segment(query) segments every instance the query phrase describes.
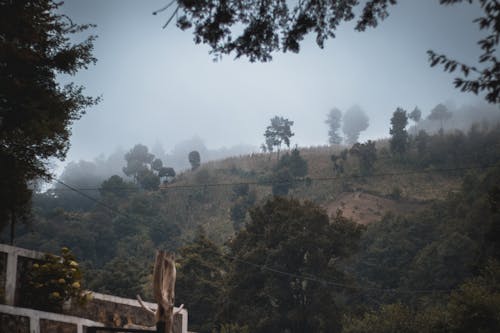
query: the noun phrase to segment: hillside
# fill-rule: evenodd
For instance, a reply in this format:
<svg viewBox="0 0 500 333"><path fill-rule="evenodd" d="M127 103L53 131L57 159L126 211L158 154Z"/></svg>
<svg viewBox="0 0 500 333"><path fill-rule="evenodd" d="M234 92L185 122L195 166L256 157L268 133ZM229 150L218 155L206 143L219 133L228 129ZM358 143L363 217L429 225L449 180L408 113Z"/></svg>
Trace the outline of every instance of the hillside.
<svg viewBox="0 0 500 333"><path fill-rule="evenodd" d="M235 317L229 313L214 313L218 303L231 291L235 307L241 307L245 299L239 300L238 281L249 278L249 289L258 286L251 276L263 274L262 268L252 272L228 258L240 258L256 267L272 267L270 281L275 281L272 272L294 277L306 262L297 265L319 246L329 248L333 245L337 254L329 261L310 269L313 283L322 275L348 286L354 294L343 290L327 294L353 318L375 298L379 304L412 304L418 300L414 294L378 292L388 290L452 290L479 273L497 253L497 216L500 149L500 126L487 130L410 137L408 149L404 154L392 154L388 140L345 146L312 147L281 151L279 161L276 153L244 155L202 164L193 170L182 172L155 189L147 189L116 176L105 181L100 188L68 188L64 191L51 191L35 196L32 224L18 226L15 244L22 247L57 253L60 247L69 246L82 263L86 285L92 290L130 297L140 294L151 300L151 264L155 249L162 248L179 252L178 294L181 302L189 305L191 322L200 330L209 332L215 321L231 323ZM246 313L250 310L242 307L238 323L254 322ZM330 221L319 234L309 223L323 221ZM282 266L284 258L298 260ZM364 291L363 285L373 286Z"/></svg>

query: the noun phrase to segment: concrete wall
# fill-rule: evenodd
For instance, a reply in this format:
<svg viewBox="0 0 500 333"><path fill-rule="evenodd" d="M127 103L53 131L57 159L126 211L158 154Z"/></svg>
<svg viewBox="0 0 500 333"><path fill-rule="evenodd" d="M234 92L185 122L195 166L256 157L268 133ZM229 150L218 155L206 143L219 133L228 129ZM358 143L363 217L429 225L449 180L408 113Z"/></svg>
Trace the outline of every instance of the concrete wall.
<svg viewBox="0 0 500 333"><path fill-rule="evenodd" d="M99 326L123 327L130 324L146 326L151 326L155 325L153 315L141 308L137 300L96 293L92 293L94 298L81 308L72 305L61 314L50 313L31 309L29 301L20 298L24 270L28 269L33 261L43 258L43 253L0 244L0 304L5 304L0 306L0 333L21 332L42 333L46 332L81 333L85 331L85 324L94 323ZM188 312L184 309L180 310L175 308L178 312L174 317L174 333L187 333L188 319ZM156 310L156 304L145 302L148 307ZM30 329L26 330L26 319L30 324Z"/></svg>

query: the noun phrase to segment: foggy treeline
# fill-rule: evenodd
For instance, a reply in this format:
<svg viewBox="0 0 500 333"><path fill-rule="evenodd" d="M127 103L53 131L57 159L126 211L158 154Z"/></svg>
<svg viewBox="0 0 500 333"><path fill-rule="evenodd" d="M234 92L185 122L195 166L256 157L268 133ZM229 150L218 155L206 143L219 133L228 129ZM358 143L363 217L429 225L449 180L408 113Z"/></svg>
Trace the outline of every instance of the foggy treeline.
<svg viewBox="0 0 500 333"><path fill-rule="evenodd" d="M444 106L444 110L448 111L448 116L443 121L443 129L445 132L457 129L463 131L468 131L473 125L486 126L492 126L500 121L499 107L486 103L475 105L463 105L458 107L451 102L440 104L430 110L422 110L422 119L418 122L412 122L412 126L410 126L409 133L414 134L421 130L425 130L429 134L437 133L441 127L441 122L435 119L432 119L431 113L440 106Z"/></svg>
<svg viewBox="0 0 500 333"><path fill-rule="evenodd" d="M129 179L123 172L123 168L126 164L124 157L127 151L133 147L128 147L127 149L119 148L107 156L102 154L91 161L82 160L69 162L65 167L59 179L68 184L76 187L87 188L98 188L104 180L114 175L118 175L125 179ZM207 148L203 140L199 136L195 136L190 139L182 141L175 145L171 152L167 153L162 144L158 142L148 147L150 152L163 162L164 165L174 168L176 172L180 172L190 168L188 157L189 152L194 151L199 151L202 162L217 160L232 156L244 155L256 151L256 148L250 145L236 145L228 148L224 147L217 149L213 149ZM64 189L64 186L56 183L53 188L60 189Z"/></svg>

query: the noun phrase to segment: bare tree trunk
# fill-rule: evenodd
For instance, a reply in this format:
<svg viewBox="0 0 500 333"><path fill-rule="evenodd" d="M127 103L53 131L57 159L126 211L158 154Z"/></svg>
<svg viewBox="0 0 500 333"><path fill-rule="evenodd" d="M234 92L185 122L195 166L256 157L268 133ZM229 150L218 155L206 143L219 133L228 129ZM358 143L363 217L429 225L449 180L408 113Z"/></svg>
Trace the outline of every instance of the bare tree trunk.
<svg viewBox="0 0 500 333"><path fill-rule="evenodd" d="M175 282L176 278L175 257L173 253L168 253L164 251L158 251L156 255L153 277L153 294L158 306L156 313L156 326L158 332L167 333L172 333L173 325L173 313L175 293Z"/></svg>
<svg viewBox="0 0 500 333"><path fill-rule="evenodd" d="M146 306L139 295L137 295L137 299L142 308L155 316L156 328L157 332L162 333L173 333L173 321L174 315L181 312L185 304L181 304L177 311L174 313L176 271L175 264L175 257L174 253L169 253L159 250L156 254L153 275L153 294L154 298L157 303L157 307L156 311Z"/></svg>

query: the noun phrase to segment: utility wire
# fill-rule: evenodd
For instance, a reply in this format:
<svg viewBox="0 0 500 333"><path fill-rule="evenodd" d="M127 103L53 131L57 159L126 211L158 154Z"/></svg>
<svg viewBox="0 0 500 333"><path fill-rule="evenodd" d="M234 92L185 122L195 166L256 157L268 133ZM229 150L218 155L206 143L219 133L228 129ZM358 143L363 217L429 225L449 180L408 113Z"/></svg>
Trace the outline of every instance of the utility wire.
<svg viewBox="0 0 500 333"><path fill-rule="evenodd" d="M463 167L425 170L421 170L398 172L392 172L367 175L351 175L327 177L309 177L297 178L287 181L260 181L238 182L216 183L191 184L181 185L169 185L158 188L161 191L165 191L181 189L203 188L212 187L224 187L242 185L259 185L263 186L292 184L302 182L313 182L334 181L350 179L359 179L406 175L421 174L441 173L461 171L487 169L497 167L497 165L487 165L485 166ZM120 187L109 187L110 190L135 191L141 190L140 188ZM96 191L102 189L102 187L86 187L78 188L74 187L74 189L85 191ZM65 189L51 189L55 191L63 190ZM61 181L56 178L57 183Z"/></svg>
<svg viewBox="0 0 500 333"><path fill-rule="evenodd" d="M128 219L132 219L128 214L124 213L113 207L89 195L70 185L69 185L62 181L56 178L56 182L64 186L70 190L75 192L88 199L109 210L114 213Z"/></svg>
<svg viewBox="0 0 500 333"><path fill-rule="evenodd" d="M232 256L226 254L213 251L214 254L258 268L275 274L309 281L340 288L356 290L376 291L396 293L446 293L452 290L436 289L422 289L418 290L400 289L391 289L372 287L364 287L342 283L320 278L313 275L306 276L281 270ZM118 215L122 216L128 219L132 219L129 215L118 210L113 207L106 204L99 200L94 198L67 184L59 180L55 180L60 184L92 201L93 201Z"/></svg>

